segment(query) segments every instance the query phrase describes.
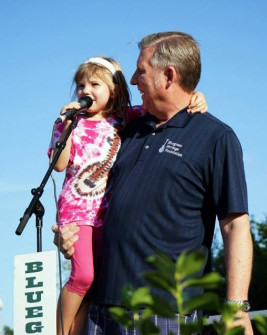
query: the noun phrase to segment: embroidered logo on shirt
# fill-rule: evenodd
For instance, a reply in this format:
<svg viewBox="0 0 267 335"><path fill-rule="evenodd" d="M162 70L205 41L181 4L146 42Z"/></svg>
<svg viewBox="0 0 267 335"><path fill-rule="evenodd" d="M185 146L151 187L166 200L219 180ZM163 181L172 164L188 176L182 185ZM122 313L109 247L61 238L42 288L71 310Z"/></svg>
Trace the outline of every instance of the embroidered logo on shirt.
<svg viewBox="0 0 267 335"><path fill-rule="evenodd" d="M170 141L172 140L167 139L165 143L159 148L159 153L163 153L163 152L175 155L179 157L182 157L183 155L180 151L182 147L182 144L177 143Z"/></svg>
<svg viewBox="0 0 267 335"><path fill-rule="evenodd" d="M164 152L166 145L169 140L168 138L165 143L160 147L159 152L162 153Z"/></svg>

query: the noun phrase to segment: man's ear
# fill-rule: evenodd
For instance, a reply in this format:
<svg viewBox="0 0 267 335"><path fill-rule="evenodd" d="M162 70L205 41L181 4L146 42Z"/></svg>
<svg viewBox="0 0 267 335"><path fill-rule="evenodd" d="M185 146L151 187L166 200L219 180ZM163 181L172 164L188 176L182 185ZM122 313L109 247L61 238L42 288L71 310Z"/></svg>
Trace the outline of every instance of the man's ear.
<svg viewBox="0 0 267 335"><path fill-rule="evenodd" d="M169 87L174 83L176 83L178 79L178 75L174 67L170 66L169 66L165 69L166 85L167 89Z"/></svg>

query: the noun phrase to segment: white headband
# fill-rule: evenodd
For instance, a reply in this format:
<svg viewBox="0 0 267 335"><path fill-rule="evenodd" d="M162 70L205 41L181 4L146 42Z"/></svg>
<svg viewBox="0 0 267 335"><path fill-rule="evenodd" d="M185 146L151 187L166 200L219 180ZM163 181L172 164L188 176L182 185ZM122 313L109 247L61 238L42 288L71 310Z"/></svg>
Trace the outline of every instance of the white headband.
<svg viewBox="0 0 267 335"><path fill-rule="evenodd" d="M116 72L117 71L112 63L102 58L98 57L94 57L92 58L91 58L85 61L84 64L88 63L97 64L101 65L108 69L114 76Z"/></svg>

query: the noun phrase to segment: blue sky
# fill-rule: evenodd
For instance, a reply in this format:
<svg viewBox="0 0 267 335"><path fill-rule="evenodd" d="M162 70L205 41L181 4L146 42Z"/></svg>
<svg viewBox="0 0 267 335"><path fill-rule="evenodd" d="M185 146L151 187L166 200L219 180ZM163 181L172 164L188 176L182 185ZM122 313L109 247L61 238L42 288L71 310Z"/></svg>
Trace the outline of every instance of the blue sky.
<svg viewBox="0 0 267 335"><path fill-rule="evenodd" d="M249 203L250 213L255 215L256 219L262 220L266 212L267 184L266 126L267 122L266 92L267 64L266 59L267 25L266 21L267 5L266 0L245 0L221 1L207 0L197 1L163 0L107 1L100 0L95 2L82 0L74 2L69 0L23 1L2 2L0 13L0 81L1 145L0 204L2 233L0 238L1 262L1 274L0 297L5 305L0 314L0 323L13 327L13 255L36 252L36 232L34 215L30 220L21 236L14 235L18 223L32 197L30 193L30 189L39 185L48 167L46 152L53 124L62 106L70 101L72 77L79 64L91 56L104 55L113 57L121 63L128 82L134 70L138 53L137 42L145 35L153 32L169 30L179 30L192 34L200 44L202 59L202 77L198 87L206 96L211 113L233 127L239 138L243 147L245 167L249 194ZM51 227L54 221L55 211L51 182L48 182L42 200L45 210L43 233L43 250L53 250ZM135 87L131 87L133 104L139 104L141 100ZM62 175L56 175L58 191L61 187Z"/></svg>

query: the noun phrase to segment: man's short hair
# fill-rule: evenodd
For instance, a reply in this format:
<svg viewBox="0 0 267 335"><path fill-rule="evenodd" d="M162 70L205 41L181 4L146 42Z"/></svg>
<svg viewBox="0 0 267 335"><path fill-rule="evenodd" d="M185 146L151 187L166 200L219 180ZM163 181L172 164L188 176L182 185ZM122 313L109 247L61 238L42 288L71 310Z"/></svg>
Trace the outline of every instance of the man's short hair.
<svg viewBox="0 0 267 335"><path fill-rule="evenodd" d="M173 31L171 32L163 32L151 34L146 36L140 41L138 45L140 49L148 47L155 47L155 51L150 61L151 65L155 68L163 70L167 67L170 66L174 67L180 78L179 83L183 90L189 93L193 92L199 81L201 72L201 66L200 51L197 43L191 35L177 31Z"/></svg>

